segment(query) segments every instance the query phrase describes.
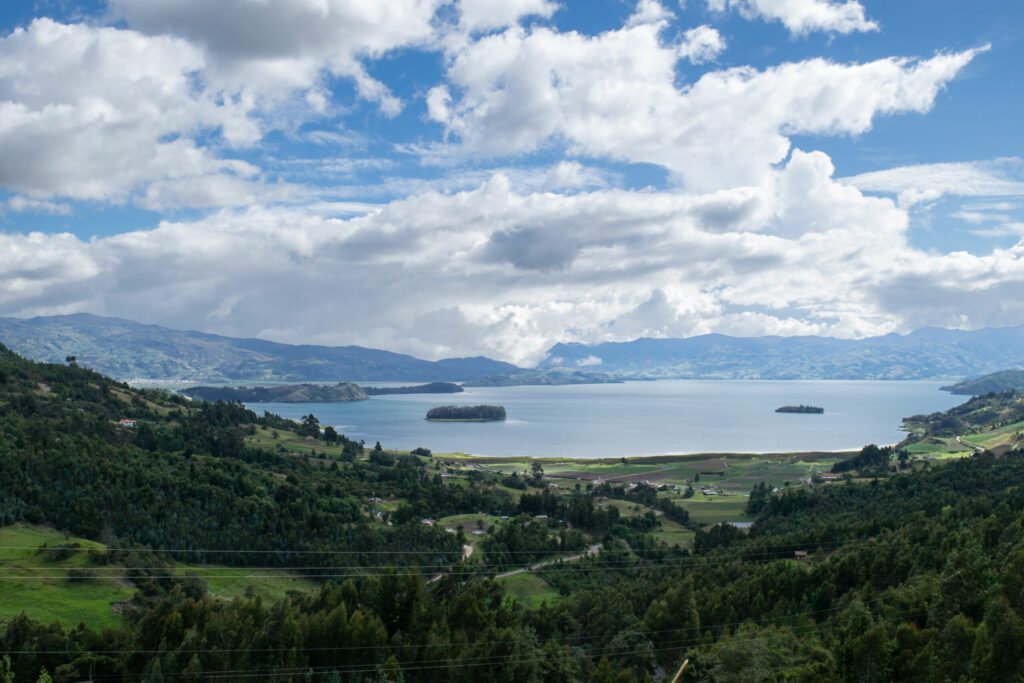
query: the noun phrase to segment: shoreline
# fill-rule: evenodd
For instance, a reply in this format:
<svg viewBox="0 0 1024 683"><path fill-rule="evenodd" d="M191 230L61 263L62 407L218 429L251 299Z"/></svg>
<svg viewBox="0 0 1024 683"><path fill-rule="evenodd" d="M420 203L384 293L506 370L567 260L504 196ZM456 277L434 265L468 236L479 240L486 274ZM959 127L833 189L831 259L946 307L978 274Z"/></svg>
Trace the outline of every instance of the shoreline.
<svg viewBox="0 0 1024 683"><path fill-rule="evenodd" d="M623 457L631 464L651 464L696 461L719 458L746 460L761 458L772 460L794 459L800 461L811 461L832 458L842 458L851 457L859 452L860 448L826 451L777 452L720 452L686 453L590 458L577 458L562 456L496 456L462 453L433 453L432 460L482 464L490 463L497 464L538 462L549 463L575 463L595 465L606 465L621 464Z"/></svg>

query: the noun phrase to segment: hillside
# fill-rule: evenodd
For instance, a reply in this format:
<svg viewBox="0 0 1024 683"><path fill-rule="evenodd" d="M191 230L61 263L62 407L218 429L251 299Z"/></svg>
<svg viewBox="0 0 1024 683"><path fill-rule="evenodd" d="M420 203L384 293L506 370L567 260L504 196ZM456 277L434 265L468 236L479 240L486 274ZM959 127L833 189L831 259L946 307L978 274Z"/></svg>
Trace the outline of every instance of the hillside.
<svg viewBox="0 0 1024 683"><path fill-rule="evenodd" d="M243 387L214 387L202 386L185 389L179 392L189 397L214 402L219 401L253 403L271 402L284 403L324 403L361 401L369 399L367 393L357 385L350 383L340 383L331 385L319 385L309 384Z"/></svg>
<svg viewBox="0 0 1024 683"><path fill-rule="evenodd" d="M793 379L918 379L974 376L1024 364L1024 326L971 331L923 329L904 336L894 334L858 340L817 337L762 337L746 338L715 334L682 339L641 339L629 342L610 342L592 345L574 343L554 345L538 366L542 368L585 366L591 371L650 378Z"/></svg>
<svg viewBox="0 0 1024 683"><path fill-rule="evenodd" d="M942 387L942 389L954 394L979 396L990 393L999 393L1007 391L1017 391L1024 390L1024 370L1015 369L998 371L990 374L962 381L953 385Z"/></svg>
<svg viewBox="0 0 1024 683"><path fill-rule="evenodd" d="M105 375L125 380L175 380L193 382L270 381L313 381L366 380L389 381L456 381L517 371L516 366L482 357L446 359L434 362L386 351L353 346L334 347L284 344L258 339L240 339L192 331L182 331L120 319L83 314L26 319L0 318L0 343L33 360L62 363L67 356L76 356L80 365L92 368Z"/></svg>
<svg viewBox="0 0 1024 683"><path fill-rule="evenodd" d="M545 461L510 460L511 473L480 464L371 449L324 429L310 415L299 424L229 404L197 403L158 391L137 391L82 368L31 363L0 347L0 563L6 583L0 608L0 672L12 671L15 683L36 681L44 668L56 683L224 679L340 681L637 683L664 680L686 659L694 681L1004 681L1024 675L1024 460L1019 451L913 463L898 474L883 466L867 478L840 484L764 483L762 464L747 456L751 496L708 492L719 474L693 459L594 463L603 473L583 483L581 473L562 472L557 488L544 472ZM956 417L961 425L985 430L1021 417L1019 395L976 398L946 415L927 416L926 424ZM685 478L686 491L649 481L671 471ZM787 458L779 462L793 471L810 471ZM886 452L870 445L858 457Z"/></svg>

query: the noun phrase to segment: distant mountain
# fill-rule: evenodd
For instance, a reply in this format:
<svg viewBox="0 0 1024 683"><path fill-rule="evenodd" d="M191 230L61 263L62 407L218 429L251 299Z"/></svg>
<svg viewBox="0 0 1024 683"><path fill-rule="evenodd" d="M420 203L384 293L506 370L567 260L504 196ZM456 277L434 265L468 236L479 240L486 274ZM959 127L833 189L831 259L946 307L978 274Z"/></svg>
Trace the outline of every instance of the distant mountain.
<svg viewBox="0 0 1024 683"><path fill-rule="evenodd" d="M596 373L557 369L548 370L531 370L509 374L486 377L467 381L463 386L472 387L538 386L552 386L586 384L597 384L622 383L624 378L604 373Z"/></svg>
<svg viewBox="0 0 1024 683"><path fill-rule="evenodd" d="M821 337L764 337L744 338L715 334L682 339L639 339L631 342L588 344L572 343L552 346L539 368L579 367L606 373L653 378L792 379L903 379L952 378L978 375L1024 364L1024 326L966 331L927 328L905 335L894 334L859 340L849 340Z"/></svg>
<svg viewBox="0 0 1024 683"><path fill-rule="evenodd" d="M942 389L954 394L965 395L982 396L991 393L999 393L1007 391L1024 391L1024 370L1015 369L1013 370L1004 370L960 382L954 385L942 387Z"/></svg>
<svg viewBox="0 0 1024 683"><path fill-rule="evenodd" d="M27 319L0 318L0 342L32 360L63 363L68 355L76 356L79 364L122 380L172 380L218 382L243 381L288 381L293 382L355 380L395 381L458 381L521 371L517 366L483 357L448 359L432 362L401 354L355 346L336 347L282 344L258 339L240 339L192 331L183 331L116 318L78 314Z"/></svg>

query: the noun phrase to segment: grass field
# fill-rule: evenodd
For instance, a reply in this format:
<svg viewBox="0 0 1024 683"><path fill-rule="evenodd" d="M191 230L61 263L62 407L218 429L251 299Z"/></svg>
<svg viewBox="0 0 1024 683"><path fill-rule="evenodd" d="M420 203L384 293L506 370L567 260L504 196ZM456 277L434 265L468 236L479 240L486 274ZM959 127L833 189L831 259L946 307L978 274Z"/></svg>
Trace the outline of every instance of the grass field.
<svg viewBox="0 0 1024 683"><path fill-rule="evenodd" d="M722 522L750 521L750 518L743 512L747 502L747 496L705 496L698 491L692 498L686 499L679 497L674 498L675 502L681 505L689 512L691 521L700 524L712 524Z"/></svg>
<svg viewBox="0 0 1024 683"><path fill-rule="evenodd" d="M1024 433L1024 422L1017 422L992 430L963 436L962 438L965 443L976 445L986 449L1005 444L1013 444L1017 443L1017 439Z"/></svg>
<svg viewBox="0 0 1024 683"><path fill-rule="evenodd" d="M342 451L340 446L327 444L322 441L308 441L304 438L292 432L279 431L260 426L256 430L256 434L246 437L246 442L253 446L267 450L277 451L279 448L288 453L297 453L301 455L312 455L314 451L318 455L324 455L330 457L338 457Z"/></svg>
<svg viewBox="0 0 1024 683"><path fill-rule="evenodd" d="M111 608L114 604L130 599L135 592L132 587L116 579L97 579L72 584L66 577L70 569L91 567L86 552L72 552L66 560L54 561L37 552L38 547L46 543L50 546L78 542L82 547L102 549L103 545L78 538L70 537L51 529L18 524L0 529L0 619L8 619L24 612L29 616L45 623L59 622L70 627L83 623L98 628L123 626L126 621Z"/></svg>
<svg viewBox="0 0 1024 683"><path fill-rule="evenodd" d="M45 623L58 622L70 628L82 623L97 629L124 626L126 621L114 610L116 604L131 599L136 592L131 583L123 579L124 567L116 564L104 565L90 563L87 551L71 551L65 559L57 560L38 550L44 544L50 547L77 543L81 548L103 550L102 544L75 537L69 537L51 528L17 524L0 528L0 620L9 619L23 612L32 618ZM315 584L299 577L284 575L278 570L178 564L176 573L203 577L212 596L228 599L250 592L267 600L277 600L294 590L315 590ZM67 578L70 570L91 570L96 577L73 583Z"/></svg>
<svg viewBox="0 0 1024 683"><path fill-rule="evenodd" d="M531 573L522 573L496 580L519 602L530 609L536 608L546 601L550 605L559 601L562 597L540 577Z"/></svg>
<svg viewBox="0 0 1024 683"><path fill-rule="evenodd" d="M692 546L695 533L689 529L675 522L665 519L663 516L658 518L661 526L653 531L652 534L657 540L665 543L671 546L678 545L681 547L688 547Z"/></svg>

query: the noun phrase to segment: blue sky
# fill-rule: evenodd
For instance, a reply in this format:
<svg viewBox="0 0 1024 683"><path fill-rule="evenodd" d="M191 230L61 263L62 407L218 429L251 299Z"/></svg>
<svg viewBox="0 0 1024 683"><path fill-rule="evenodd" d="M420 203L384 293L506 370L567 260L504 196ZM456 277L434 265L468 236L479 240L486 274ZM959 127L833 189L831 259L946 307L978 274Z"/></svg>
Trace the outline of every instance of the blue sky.
<svg viewBox="0 0 1024 683"><path fill-rule="evenodd" d="M1024 277L1024 162L1019 122L1024 111L1024 4L1001 1L707 0L672 1L416 0L252 3L248 0L112 0L107 3L39 0L0 7L0 208L0 314L24 316L88 310L177 326L284 340L377 345L431 357L478 352L529 363L553 343L706 333L866 336L932 325L966 328L1024 323L1024 311L1013 300Z"/></svg>

